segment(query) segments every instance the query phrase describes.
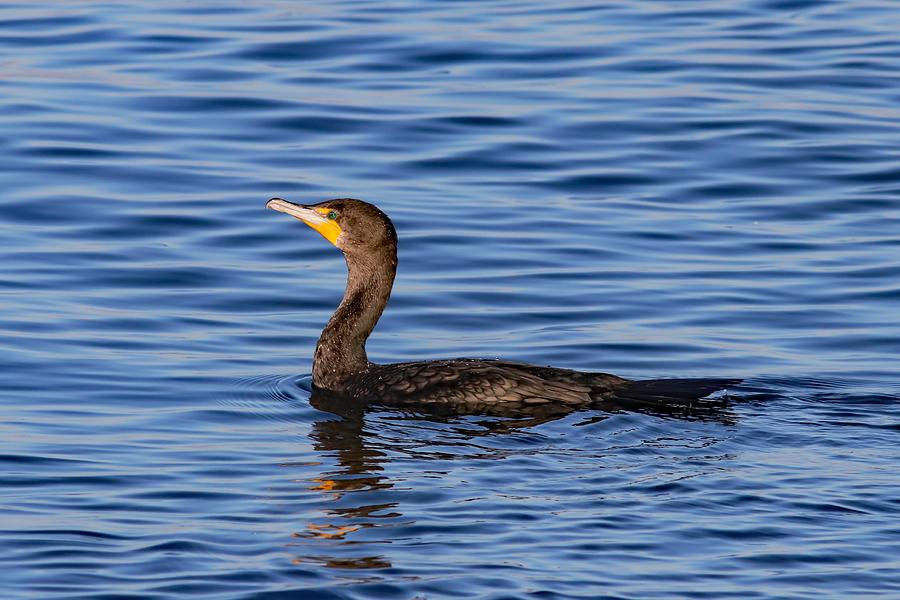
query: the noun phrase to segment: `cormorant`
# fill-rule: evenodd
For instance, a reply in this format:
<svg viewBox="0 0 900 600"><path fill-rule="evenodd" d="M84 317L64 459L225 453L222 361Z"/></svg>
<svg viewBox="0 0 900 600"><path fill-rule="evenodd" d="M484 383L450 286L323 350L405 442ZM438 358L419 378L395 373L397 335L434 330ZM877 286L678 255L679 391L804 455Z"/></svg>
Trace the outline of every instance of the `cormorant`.
<svg viewBox="0 0 900 600"><path fill-rule="evenodd" d="M341 198L310 205L300 205L277 197L266 202L268 208L293 216L314 229L344 253L348 271L347 283L342 301L326 325L317 343L313 359L312 382L315 389L365 403L405 407L446 407L458 412L484 412L501 406L508 409L554 405L576 408L616 399L653 404L684 403L701 398L740 381L731 379L666 379L633 381L609 374L539 366L503 360L461 358L377 365L369 361L365 349L365 343L381 315L389 298L397 269L397 235L391 220L374 205L357 199Z"/></svg>

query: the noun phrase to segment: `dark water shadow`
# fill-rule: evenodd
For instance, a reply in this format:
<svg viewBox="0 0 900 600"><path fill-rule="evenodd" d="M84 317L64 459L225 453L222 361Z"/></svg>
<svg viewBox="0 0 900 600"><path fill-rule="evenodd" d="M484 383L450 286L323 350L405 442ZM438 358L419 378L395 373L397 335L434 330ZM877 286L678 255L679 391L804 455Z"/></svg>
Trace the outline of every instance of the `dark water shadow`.
<svg viewBox="0 0 900 600"><path fill-rule="evenodd" d="M617 413L632 412L673 419L712 421L730 425L736 422L737 417L732 408L739 398L724 393L708 398L686 402L649 401L636 398L617 398L594 403L588 407L576 407L565 405L518 405L511 406L500 404L485 407L473 414L470 407L458 407L441 405L399 408L380 404L376 402L365 403L316 389L310 389L309 404L318 410L338 415L348 422L364 421L367 411L388 411L397 417L447 423L474 419L479 428L470 430L470 436L480 436L502 434L537 426L556 420L576 412L589 410L593 413L599 412L604 413L593 418L600 420Z"/></svg>

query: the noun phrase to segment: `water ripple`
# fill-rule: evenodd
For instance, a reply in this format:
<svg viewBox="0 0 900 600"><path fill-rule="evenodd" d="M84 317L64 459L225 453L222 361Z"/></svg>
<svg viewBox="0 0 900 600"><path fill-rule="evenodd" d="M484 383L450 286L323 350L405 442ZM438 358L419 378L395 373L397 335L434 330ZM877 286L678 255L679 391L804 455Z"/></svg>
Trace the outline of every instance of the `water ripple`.
<svg viewBox="0 0 900 600"><path fill-rule="evenodd" d="M0 284L0 458L6 483L0 515L0 596L12 598L356 598L419 597L802 598L897 597L897 449L900 180L897 95L900 13L886 1L755 0L630 3L422 3L163 2L115 7L89 0L68 6L40 2L0 7L0 142L4 188ZM392 216L400 234L400 268L393 298L368 347L379 362L459 355L494 356L632 376L745 376L726 407L686 414L602 410L505 418L425 415L336 405L311 394L311 351L346 282L341 256L303 227L262 208L273 194L303 201L350 195L375 201Z"/></svg>

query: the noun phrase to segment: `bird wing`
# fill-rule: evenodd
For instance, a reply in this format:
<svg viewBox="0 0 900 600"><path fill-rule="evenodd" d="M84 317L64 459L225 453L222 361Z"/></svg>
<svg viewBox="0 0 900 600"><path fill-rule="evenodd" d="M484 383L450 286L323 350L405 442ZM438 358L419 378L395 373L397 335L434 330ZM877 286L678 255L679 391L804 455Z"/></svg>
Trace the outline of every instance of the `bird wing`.
<svg viewBox="0 0 900 600"><path fill-rule="evenodd" d="M591 402L591 386L579 381L562 377L548 378L537 372L531 372L531 365L502 361L454 359L435 361L376 365L367 375L365 384L375 396L374 400L389 404L441 404L468 405L475 408L501 403L509 405L537 405L553 403L568 405L582 405Z"/></svg>

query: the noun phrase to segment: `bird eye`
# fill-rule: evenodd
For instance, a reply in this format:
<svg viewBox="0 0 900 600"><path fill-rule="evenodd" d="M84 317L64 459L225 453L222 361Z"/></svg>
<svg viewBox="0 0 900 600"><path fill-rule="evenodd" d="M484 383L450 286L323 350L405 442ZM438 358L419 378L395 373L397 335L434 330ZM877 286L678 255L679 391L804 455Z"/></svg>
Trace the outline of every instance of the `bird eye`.
<svg viewBox="0 0 900 600"><path fill-rule="evenodd" d="M328 211L327 218L330 220L336 220L337 216L337 213L334 211L330 211L329 213Z"/></svg>

